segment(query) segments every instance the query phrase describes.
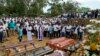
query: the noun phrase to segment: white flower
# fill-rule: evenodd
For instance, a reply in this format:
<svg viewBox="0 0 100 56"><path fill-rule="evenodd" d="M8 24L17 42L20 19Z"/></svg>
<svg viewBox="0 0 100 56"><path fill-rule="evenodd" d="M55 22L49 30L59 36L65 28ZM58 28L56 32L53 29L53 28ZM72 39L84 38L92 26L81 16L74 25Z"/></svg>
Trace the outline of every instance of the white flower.
<svg viewBox="0 0 100 56"><path fill-rule="evenodd" d="M96 33L98 31L96 30L88 30L89 33Z"/></svg>
<svg viewBox="0 0 100 56"><path fill-rule="evenodd" d="M98 20L94 23L100 23L100 20Z"/></svg>
<svg viewBox="0 0 100 56"><path fill-rule="evenodd" d="M89 51L85 50L84 52L86 56L89 56Z"/></svg>
<svg viewBox="0 0 100 56"><path fill-rule="evenodd" d="M88 49L89 51L90 47L91 46L83 46L84 49Z"/></svg>
<svg viewBox="0 0 100 56"><path fill-rule="evenodd" d="M94 56L98 56L95 54L91 55Z"/></svg>
<svg viewBox="0 0 100 56"><path fill-rule="evenodd" d="M85 28L88 28L93 26L89 24L88 25L87 24Z"/></svg>

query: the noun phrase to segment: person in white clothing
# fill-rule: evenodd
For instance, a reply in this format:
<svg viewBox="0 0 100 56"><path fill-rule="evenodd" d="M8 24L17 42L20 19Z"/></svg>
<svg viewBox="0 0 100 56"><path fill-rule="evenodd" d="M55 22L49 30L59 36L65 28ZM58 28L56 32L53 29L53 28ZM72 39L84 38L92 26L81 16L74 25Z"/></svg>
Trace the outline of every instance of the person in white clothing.
<svg viewBox="0 0 100 56"><path fill-rule="evenodd" d="M26 19L25 24L26 27L27 25L28 27L29 23Z"/></svg>
<svg viewBox="0 0 100 56"><path fill-rule="evenodd" d="M54 30L54 37L58 37L58 32L59 28L58 24L56 24L53 26Z"/></svg>
<svg viewBox="0 0 100 56"><path fill-rule="evenodd" d="M66 29L66 37L69 37L70 39L71 35L71 30L72 26L71 25L67 25L65 29Z"/></svg>
<svg viewBox="0 0 100 56"><path fill-rule="evenodd" d="M32 39L32 31L31 33L32 29L31 25L29 25L29 27L28 25L26 29L27 31L27 37L30 42Z"/></svg>
<svg viewBox="0 0 100 56"><path fill-rule="evenodd" d="M4 21L3 28L3 40L7 40L7 36L8 24L7 25L6 21Z"/></svg>
<svg viewBox="0 0 100 56"><path fill-rule="evenodd" d="M84 28L85 27L79 26L78 31L78 36L80 41L82 41L83 37L83 36L84 30L83 32Z"/></svg>

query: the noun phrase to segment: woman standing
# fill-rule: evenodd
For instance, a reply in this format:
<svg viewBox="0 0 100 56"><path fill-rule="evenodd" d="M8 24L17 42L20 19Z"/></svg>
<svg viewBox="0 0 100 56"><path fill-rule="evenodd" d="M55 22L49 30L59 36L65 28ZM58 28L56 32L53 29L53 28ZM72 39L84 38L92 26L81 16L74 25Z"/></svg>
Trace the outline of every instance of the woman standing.
<svg viewBox="0 0 100 56"><path fill-rule="evenodd" d="M41 24L38 29L38 40L41 41L43 40L43 26Z"/></svg>
<svg viewBox="0 0 100 56"><path fill-rule="evenodd" d="M32 28L30 24L29 27L28 25L26 29L27 31L27 36L29 41L33 40L32 39Z"/></svg>

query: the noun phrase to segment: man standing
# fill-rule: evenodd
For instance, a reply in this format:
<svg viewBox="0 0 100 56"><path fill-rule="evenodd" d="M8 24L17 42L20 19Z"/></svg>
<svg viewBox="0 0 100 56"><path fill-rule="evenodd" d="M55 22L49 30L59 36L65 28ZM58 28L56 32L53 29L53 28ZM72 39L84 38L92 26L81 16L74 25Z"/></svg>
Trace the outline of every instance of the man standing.
<svg viewBox="0 0 100 56"><path fill-rule="evenodd" d="M54 37L58 37L58 33L59 27L58 29L58 24L56 24L52 27L54 27Z"/></svg>
<svg viewBox="0 0 100 56"><path fill-rule="evenodd" d="M98 16L98 10L96 10L95 13L95 18L99 17Z"/></svg>
<svg viewBox="0 0 100 56"><path fill-rule="evenodd" d="M3 43L3 26L1 22L0 23L0 43Z"/></svg>
<svg viewBox="0 0 100 56"><path fill-rule="evenodd" d="M78 32L78 36L80 41L82 41L83 37L84 30L83 32L84 27L80 26L79 25Z"/></svg>
<svg viewBox="0 0 100 56"><path fill-rule="evenodd" d="M11 20L8 25L9 29L10 27L11 33L13 36L14 34L16 23L12 20Z"/></svg>
<svg viewBox="0 0 100 56"><path fill-rule="evenodd" d="M36 37L38 37L38 31L39 25L37 23L34 25L34 29Z"/></svg>
<svg viewBox="0 0 100 56"><path fill-rule="evenodd" d="M67 25L65 29L66 29L66 37L70 38L71 36L71 30L72 26L71 25Z"/></svg>
<svg viewBox="0 0 100 56"><path fill-rule="evenodd" d="M47 37L48 33L48 24L46 24L48 23L44 24L44 37Z"/></svg>
<svg viewBox="0 0 100 56"><path fill-rule="evenodd" d="M7 36L8 24L7 25L6 21L4 21L3 28L3 40L7 40Z"/></svg>
<svg viewBox="0 0 100 56"><path fill-rule="evenodd" d="M53 25L49 25L48 30L48 34L50 38L54 37L51 35L53 35L53 31L54 31Z"/></svg>

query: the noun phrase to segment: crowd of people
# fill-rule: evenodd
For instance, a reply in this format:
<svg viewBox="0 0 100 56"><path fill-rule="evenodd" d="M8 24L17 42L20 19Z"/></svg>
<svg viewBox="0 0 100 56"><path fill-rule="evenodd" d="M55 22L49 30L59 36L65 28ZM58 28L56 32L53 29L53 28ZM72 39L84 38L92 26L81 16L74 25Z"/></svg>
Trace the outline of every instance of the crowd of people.
<svg viewBox="0 0 100 56"><path fill-rule="evenodd" d="M1 18L0 21L0 40L1 44L4 40L7 40L7 37L14 36L17 32L19 42L21 42L23 38L23 35L27 35L27 39L29 40L33 40L33 37L31 36L35 35L38 40L41 41L45 38L43 37L47 37L51 39L51 38L55 38L62 37L72 38L72 37L74 34L79 37L76 39L82 40L82 38L84 33L84 29L85 29L83 25L78 25L72 24L74 25L68 24L63 24L61 19L59 18L52 18L54 19L50 18L46 18L44 19L40 17L38 17L34 18L34 19L26 17L23 18L19 17L3 17L5 18Z"/></svg>
<svg viewBox="0 0 100 56"><path fill-rule="evenodd" d="M90 10L92 11L82 12L78 13L74 12L65 13L64 15L61 15L61 17L70 18L80 18L80 19L84 18L88 18L92 19L93 18L100 18L100 14L99 10Z"/></svg>

